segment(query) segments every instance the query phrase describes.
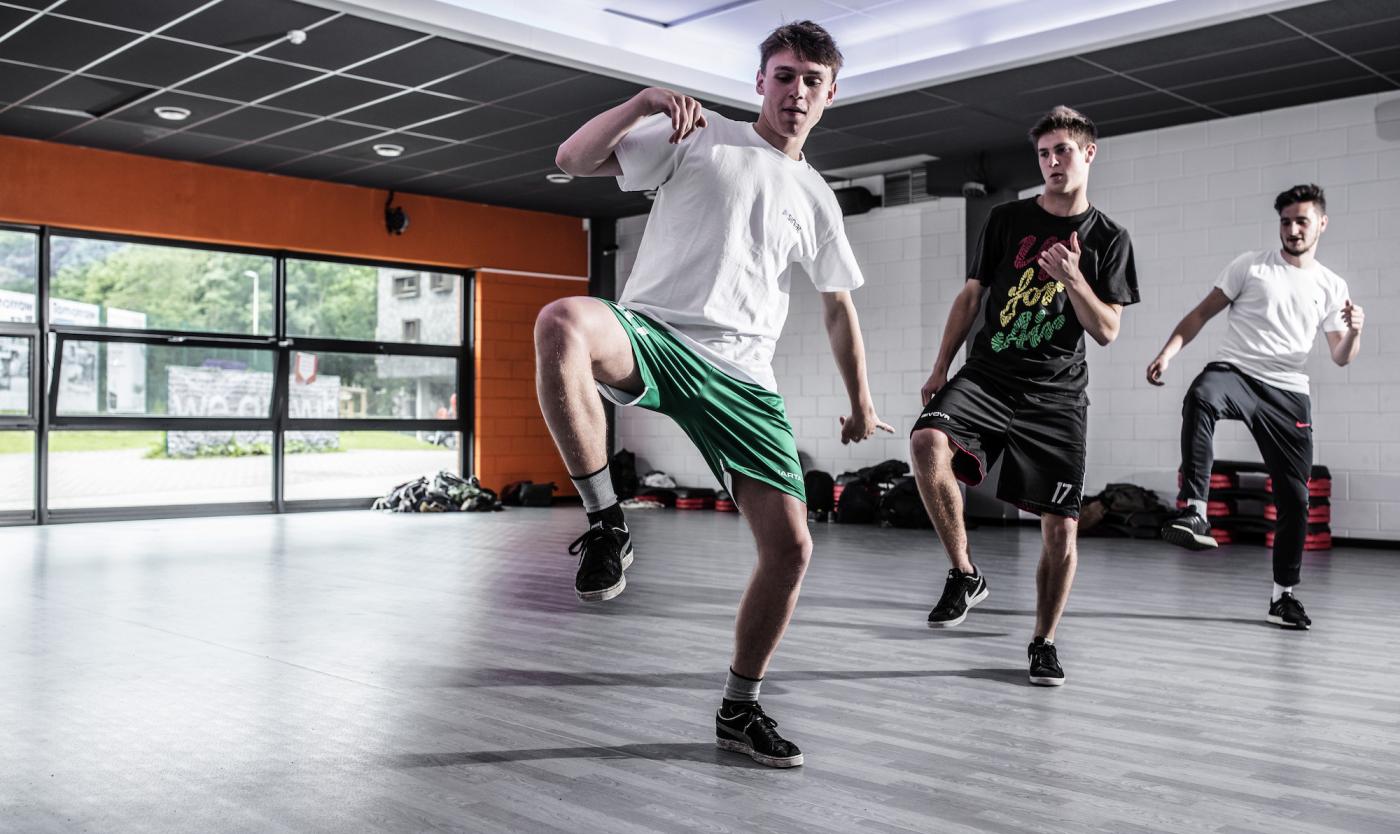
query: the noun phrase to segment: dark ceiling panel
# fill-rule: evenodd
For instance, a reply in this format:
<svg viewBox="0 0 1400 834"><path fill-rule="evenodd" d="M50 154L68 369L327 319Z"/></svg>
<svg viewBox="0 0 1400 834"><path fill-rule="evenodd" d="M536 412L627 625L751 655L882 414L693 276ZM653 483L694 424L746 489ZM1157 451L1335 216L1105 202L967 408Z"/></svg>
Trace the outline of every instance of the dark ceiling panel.
<svg viewBox="0 0 1400 834"><path fill-rule="evenodd" d="M383 132L375 128L348 124L331 120L325 120L279 135L276 139L277 144L287 147L315 151L321 151L360 141Z"/></svg>
<svg viewBox="0 0 1400 834"><path fill-rule="evenodd" d="M472 165L510 155L497 149L471 143L456 143L412 157L407 161L416 166L441 171Z"/></svg>
<svg viewBox="0 0 1400 834"><path fill-rule="evenodd" d="M1085 111L1091 118L1095 118L1093 111L1097 102L1105 101L1140 95L1150 92L1150 88L1136 81L1117 75L1110 75L1094 79L1021 93L1008 93L997 99L986 102L982 105L987 110L1010 117L1015 122L1027 128L1041 115L1056 106L1065 105Z"/></svg>
<svg viewBox="0 0 1400 834"><path fill-rule="evenodd" d="M421 178L431 172L409 167L385 164L348 172L337 178L342 181L366 187L399 190L413 190L409 182Z"/></svg>
<svg viewBox="0 0 1400 834"><path fill-rule="evenodd" d="M186 131L177 133L154 141L140 148L140 152L174 159L197 160L219 153L233 147L237 140L215 137Z"/></svg>
<svg viewBox="0 0 1400 834"><path fill-rule="evenodd" d="M33 16L33 12L25 10L6 7L0 7L0 37L8 33L17 26Z"/></svg>
<svg viewBox="0 0 1400 834"><path fill-rule="evenodd" d="M231 112L223 116L197 126L196 131L217 136L245 140L256 139L308 122L306 117L258 107L245 107Z"/></svg>
<svg viewBox="0 0 1400 834"><path fill-rule="evenodd" d="M543 147L556 148L580 127L579 120L570 118L563 118L543 121L500 132L477 140L482 145L498 148L504 151L518 151Z"/></svg>
<svg viewBox="0 0 1400 834"><path fill-rule="evenodd" d="M175 123L162 119L154 112L156 107L167 106L184 107L192 112L188 122L192 124L229 111L238 105L220 100L173 91L167 91L156 94L150 98L114 114L110 118L122 121L169 128L178 127L180 123Z"/></svg>
<svg viewBox="0 0 1400 834"><path fill-rule="evenodd" d="M871 139L889 141L908 137L953 130L964 130L975 128L980 130L1015 129L1015 122L995 115L982 113L965 107L950 107L943 109L881 122L871 125L853 125L843 130L847 133Z"/></svg>
<svg viewBox="0 0 1400 834"><path fill-rule="evenodd" d="M1095 122L1101 136L1114 136L1219 118L1219 114L1201 107L1188 106L1162 109L1154 112Z"/></svg>
<svg viewBox="0 0 1400 834"><path fill-rule="evenodd" d="M87 120L80 117L30 109L25 107L16 107L0 113L0 134L5 134L38 139L48 139Z"/></svg>
<svg viewBox="0 0 1400 834"><path fill-rule="evenodd" d="M279 146L258 144L256 145L246 145L212 157L208 161L215 164L258 170L266 170L305 155L305 151L278 147Z"/></svg>
<svg viewBox="0 0 1400 834"><path fill-rule="evenodd" d="M334 16L333 12L286 0L226 0L165 31L172 36L200 43L243 51L259 47L282 38L292 29L305 29L318 21Z"/></svg>
<svg viewBox="0 0 1400 834"><path fill-rule="evenodd" d="M1258 16L1084 54L1085 59L1115 70L1125 71L1245 48L1298 37L1298 32L1266 16Z"/></svg>
<svg viewBox="0 0 1400 834"><path fill-rule="evenodd" d="M268 106L323 116L335 114L399 92L399 88L351 78L331 76L297 88L263 102Z"/></svg>
<svg viewBox="0 0 1400 834"><path fill-rule="evenodd" d="M248 57L211 73L180 85L182 89L246 102L253 101L278 91L317 77L317 72L280 63Z"/></svg>
<svg viewBox="0 0 1400 834"><path fill-rule="evenodd" d="M388 134L351 146L335 150L336 155L365 162L395 164L411 167L425 167L414 161L413 155L422 153L442 147L443 143L437 140L406 134ZM377 144L397 144L404 148L403 159L391 162L375 152L372 147Z"/></svg>
<svg viewBox="0 0 1400 834"><path fill-rule="evenodd" d="M52 4L52 0L5 0L14 5L22 6L28 9L37 10L43 9Z"/></svg>
<svg viewBox="0 0 1400 834"><path fill-rule="evenodd" d="M126 2L114 2L110 0L67 0L54 11L62 15L139 30L150 31L164 25L205 4L208 0L130 0Z"/></svg>
<svg viewBox="0 0 1400 834"><path fill-rule="evenodd" d="M1400 51L1400 16L1389 20L1316 35L1317 38L1334 48L1348 54L1356 51L1373 49L1377 41L1392 44L1392 51ZM1400 4L1394 3L1395 14L1400 15Z"/></svg>
<svg viewBox="0 0 1400 834"><path fill-rule="evenodd" d="M82 22L43 17L22 29L0 44L0 58L9 59L56 69L76 70L135 39L137 35Z"/></svg>
<svg viewBox="0 0 1400 834"><path fill-rule="evenodd" d="M59 80L64 77L63 73L51 70L21 66L12 64L0 64L0 101L9 102L18 101L42 88Z"/></svg>
<svg viewBox="0 0 1400 834"><path fill-rule="evenodd" d="M1392 47L1383 49L1360 53L1350 56L1374 71L1387 74L1396 72L1400 72L1400 49Z"/></svg>
<svg viewBox="0 0 1400 834"><path fill-rule="evenodd" d="M148 88L79 76L73 76L33 97L27 104L82 112L91 117L99 117L123 105L154 92Z"/></svg>
<svg viewBox="0 0 1400 834"><path fill-rule="evenodd" d="M419 33L347 15L318 26L308 34L307 40L298 46L286 41L260 53L265 57L327 69L338 69L378 55L383 52L424 37Z"/></svg>
<svg viewBox="0 0 1400 834"><path fill-rule="evenodd" d="M1305 87L1282 89L1256 96L1215 103L1214 107L1230 115L1237 115L1379 92L1394 91L1397 86L1394 81L1368 74L1362 77L1336 81Z"/></svg>
<svg viewBox="0 0 1400 834"><path fill-rule="evenodd" d="M89 71L94 74L160 87L173 86L183 80L234 57L228 53L158 38L151 38L121 52Z"/></svg>
<svg viewBox="0 0 1400 834"><path fill-rule="evenodd" d="M538 149L468 167L455 172L464 176L481 178L484 182L489 182L528 175L538 175L540 183L545 183L544 174L558 170L554 161L555 153L551 150Z"/></svg>
<svg viewBox="0 0 1400 834"><path fill-rule="evenodd" d="M1258 96L1287 95L1289 91L1309 86L1351 79L1370 74L1367 70L1344 58L1338 58L1304 64L1285 63L1281 68L1223 80L1180 87L1179 92L1188 98L1199 103L1213 105L1217 102Z"/></svg>
<svg viewBox="0 0 1400 834"><path fill-rule="evenodd" d="M122 151L131 150L152 140L160 138L171 133L168 129L123 122L103 120L83 125L64 134L64 141L86 146Z"/></svg>
<svg viewBox="0 0 1400 834"><path fill-rule="evenodd" d="M363 166L364 162L331 155L319 155L293 161L276 167L272 172L292 176L322 179L333 179L339 174Z"/></svg>
<svg viewBox="0 0 1400 834"><path fill-rule="evenodd" d="M1286 54L1290 63L1301 63L1335 57L1335 53L1311 39L1300 37L1274 45L1253 47L1151 67L1146 67L1131 71L1131 76L1165 89L1223 79L1257 71L1262 66L1276 66L1282 54Z"/></svg>
<svg viewBox="0 0 1400 834"><path fill-rule="evenodd" d="M499 51L465 44L441 38L435 38L408 50L400 51L353 69L354 75L410 86L417 86L472 67L505 54Z"/></svg>
<svg viewBox="0 0 1400 834"><path fill-rule="evenodd" d="M379 125L395 129L430 120L470 108L473 104L453 99L416 92L408 92L382 102L341 114L344 119L366 124Z"/></svg>
<svg viewBox="0 0 1400 834"><path fill-rule="evenodd" d="M1126 119L1146 117L1159 112L1174 110L1192 106L1191 104L1175 96L1159 92L1149 92L1144 94L1097 102L1085 106L1085 111L1098 126Z"/></svg>
<svg viewBox="0 0 1400 834"><path fill-rule="evenodd" d="M482 106L461 114L445 118L417 128L415 131L456 141L479 137L522 125L540 119L536 115L494 106Z"/></svg>
<svg viewBox="0 0 1400 834"><path fill-rule="evenodd" d="M1104 76L1105 71L1072 58L1066 58L1028 67L1023 67L927 88L922 91L955 102L977 106L995 105L1008 96L1017 94L1021 91L1040 91ZM1005 108L994 107L999 112Z"/></svg>
<svg viewBox="0 0 1400 834"><path fill-rule="evenodd" d="M1274 16L1311 33L1323 32L1339 28L1370 24L1380 20L1400 15L1394 0L1331 0L1274 13Z"/></svg>
<svg viewBox="0 0 1400 834"><path fill-rule="evenodd" d="M434 91L482 102L490 102L514 96L546 85L560 82L577 75L577 71L535 60L518 57L507 57L475 68L431 87Z"/></svg>
<svg viewBox="0 0 1400 834"><path fill-rule="evenodd" d="M508 103L509 107L545 116L553 116L572 113L601 112L634 95L643 88L639 85L603 76L575 74L574 78L511 99Z"/></svg>

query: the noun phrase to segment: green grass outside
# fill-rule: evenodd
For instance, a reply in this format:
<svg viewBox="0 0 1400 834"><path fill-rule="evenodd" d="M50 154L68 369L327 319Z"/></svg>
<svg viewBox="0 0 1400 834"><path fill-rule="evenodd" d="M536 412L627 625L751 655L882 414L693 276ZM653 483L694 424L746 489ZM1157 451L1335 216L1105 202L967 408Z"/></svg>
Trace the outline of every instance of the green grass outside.
<svg viewBox="0 0 1400 834"><path fill-rule="evenodd" d="M51 432L50 452L88 452L133 449L164 449L164 433L157 431L130 431L110 432L88 431ZM446 450L436 445L419 440L416 436L391 433L340 432L340 446L345 451L368 450ZM0 431L0 454L30 454L33 449L33 433L21 431Z"/></svg>

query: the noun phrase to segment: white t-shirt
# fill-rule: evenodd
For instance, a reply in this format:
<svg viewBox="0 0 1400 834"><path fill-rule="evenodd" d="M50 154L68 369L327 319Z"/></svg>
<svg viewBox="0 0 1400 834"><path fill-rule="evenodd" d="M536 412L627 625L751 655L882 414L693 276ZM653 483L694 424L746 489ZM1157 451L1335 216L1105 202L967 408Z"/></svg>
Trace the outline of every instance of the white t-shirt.
<svg viewBox="0 0 1400 834"><path fill-rule="evenodd" d="M1278 250L1244 253L1225 268L1215 285L1231 300L1227 321L1227 335L1216 356L1218 361L1228 362L1261 381L1287 391L1309 394L1309 378L1303 370L1320 325L1328 333L1347 329L1340 313L1350 294L1343 279L1317 262L1307 270L1289 265Z"/></svg>
<svg viewBox="0 0 1400 834"><path fill-rule="evenodd" d="M735 121L705 109L706 126L674 146L667 141L673 131L669 117L661 113L648 118L626 135L615 151L623 173L617 180L624 191L658 189L633 268L618 303L661 321L704 358L729 375L776 390L771 361L787 315L792 267L802 270L820 292L857 289L864 281L845 234L841 212L831 188L808 163L790 158L763 139L751 123Z"/></svg>

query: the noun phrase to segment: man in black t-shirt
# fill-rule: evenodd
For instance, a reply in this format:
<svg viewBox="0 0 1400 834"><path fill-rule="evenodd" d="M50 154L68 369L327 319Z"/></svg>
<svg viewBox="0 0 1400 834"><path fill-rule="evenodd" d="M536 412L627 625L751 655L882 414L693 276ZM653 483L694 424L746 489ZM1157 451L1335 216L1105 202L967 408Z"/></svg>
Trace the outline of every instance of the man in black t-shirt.
<svg viewBox="0 0 1400 834"><path fill-rule="evenodd" d="M951 562L943 594L927 618L929 627L942 628L960 625L970 608L988 597L987 583L970 559L957 481L979 484L992 464L1004 455L997 497L1041 517L1043 548L1037 574L1036 630L1028 651L1031 683L1054 686L1065 682L1053 640L1075 574L1077 525L1084 473L1087 404L1084 332L1105 346L1118 336L1122 306L1139 301L1132 247L1127 231L1089 204L1086 191L1089 169L1096 152L1096 131L1090 119L1068 107L1056 107L1030 130L1045 184L1043 195L997 206L986 221L965 286L954 301L931 376L920 391L925 407L911 433L911 452L920 493ZM987 294L984 321L967 362L951 381L946 376L974 321Z"/></svg>

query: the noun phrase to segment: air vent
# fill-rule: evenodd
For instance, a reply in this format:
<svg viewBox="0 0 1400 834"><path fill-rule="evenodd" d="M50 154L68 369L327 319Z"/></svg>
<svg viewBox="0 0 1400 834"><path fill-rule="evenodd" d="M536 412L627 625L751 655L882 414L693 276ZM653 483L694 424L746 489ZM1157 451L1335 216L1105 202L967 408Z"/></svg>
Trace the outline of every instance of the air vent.
<svg viewBox="0 0 1400 834"><path fill-rule="evenodd" d="M884 178L884 206L889 207L931 201L939 198L927 194L926 183L926 167L920 166L910 170L887 173Z"/></svg>

